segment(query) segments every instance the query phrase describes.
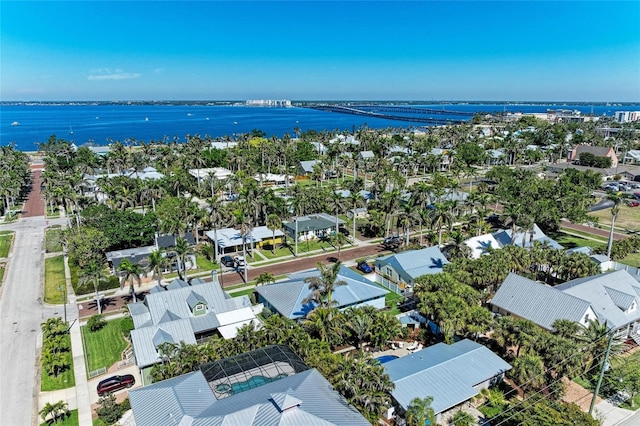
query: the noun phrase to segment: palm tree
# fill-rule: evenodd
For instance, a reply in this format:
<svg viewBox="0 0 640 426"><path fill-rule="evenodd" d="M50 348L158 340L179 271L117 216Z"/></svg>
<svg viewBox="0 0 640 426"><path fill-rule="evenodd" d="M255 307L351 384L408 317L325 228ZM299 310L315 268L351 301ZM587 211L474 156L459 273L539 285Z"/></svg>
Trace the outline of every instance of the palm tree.
<svg viewBox="0 0 640 426"><path fill-rule="evenodd" d="M545 383L544 370L544 366L542 360L538 355L530 354L524 354L523 356L516 358L513 362L513 369L509 372L509 376L523 389L523 397L527 391L540 387Z"/></svg>
<svg viewBox="0 0 640 426"><path fill-rule="evenodd" d="M316 265L321 275L305 278L304 282L309 284L309 289L313 291L308 297L304 299L304 303L314 302L320 305L330 307L337 302L332 300L332 294L336 287L346 285L346 281L337 279L341 268L342 263L339 261L335 263L327 265L318 262Z"/></svg>
<svg viewBox="0 0 640 426"><path fill-rule="evenodd" d="M438 245L442 247L442 227L446 224L450 229L453 223L453 217L450 211L446 209L444 205L440 203L436 203L434 210L430 210L431 222L431 226L438 229Z"/></svg>
<svg viewBox="0 0 640 426"><path fill-rule="evenodd" d="M340 259L342 246L348 242L349 242L347 237L343 233L339 232L330 237L330 243L335 247L338 249L338 259Z"/></svg>
<svg viewBox="0 0 640 426"><path fill-rule="evenodd" d="M98 309L98 314L101 314L102 304L99 295L99 283L108 279L108 278L103 264L93 259L91 259L88 264L83 267L80 272L80 276L78 282L81 286L87 283L91 283L93 284L96 296L96 302Z"/></svg>
<svg viewBox="0 0 640 426"><path fill-rule="evenodd" d="M282 226L282 220L277 214L273 213L268 215L266 224L268 229L272 230L272 239L271 243L272 249L272 253L275 254L275 234L276 230L279 230Z"/></svg>
<svg viewBox="0 0 640 426"><path fill-rule="evenodd" d="M275 282L275 278L274 275L268 272L264 272L259 275L256 280L256 285L261 285L270 284Z"/></svg>
<svg viewBox="0 0 640 426"><path fill-rule="evenodd" d="M129 282L129 289L134 303L137 301L135 293L134 283L137 281L139 287L141 284L141 276L144 272L142 267L137 263L133 263L128 259L124 259L118 267L118 271L120 272L121 276L120 288L122 289L127 281Z"/></svg>
<svg viewBox="0 0 640 426"><path fill-rule="evenodd" d="M231 216L227 208L221 201L218 196L213 196L207 200L210 224L213 225L214 233L214 237L215 257L216 261L219 261L219 251L217 233L218 228L224 225L228 225L231 221Z"/></svg>
<svg viewBox="0 0 640 426"><path fill-rule="evenodd" d="M610 233L607 246L607 256L611 259L611 252L613 240L614 230L615 221L619 213L620 207L621 202L622 204L623 197L621 192L616 194L609 194L606 198L614 203L611 209L611 213L612 217L611 224Z"/></svg>
<svg viewBox="0 0 640 426"><path fill-rule="evenodd" d="M189 255L193 255L194 251L192 247L187 240L181 237L176 238L176 243L174 247L174 251L176 252L178 263L178 273L181 279L188 280L186 266L186 262ZM184 277L181 273L181 270L184 274Z"/></svg>
<svg viewBox="0 0 640 426"><path fill-rule="evenodd" d="M164 271L169 265L169 259L165 255L164 251L161 247L159 250L155 250L151 252L147 259L148 263L146 270L153 273L153 278L157 279L158 286L161 286L161 281L163 278Z"/></svg>
<svg viewBox="0 0 640 426"><path fill-rule="evenodd" d="M424 398L416 398L412 399L405 414L406 421L408 426L414 426L435 425L435 412L431 405L433 401L433 397L429 396Z"/></svg>
<svg viewBox="0 0 640 426"><path fill-rule="evenodd" d="M54 403L47 402L43 408L39 413L43 420L47 421L47 417L51 416L53 423L57 423L59 418L63 416L67 413L68 409L68 404L62 400Z"/></svg>

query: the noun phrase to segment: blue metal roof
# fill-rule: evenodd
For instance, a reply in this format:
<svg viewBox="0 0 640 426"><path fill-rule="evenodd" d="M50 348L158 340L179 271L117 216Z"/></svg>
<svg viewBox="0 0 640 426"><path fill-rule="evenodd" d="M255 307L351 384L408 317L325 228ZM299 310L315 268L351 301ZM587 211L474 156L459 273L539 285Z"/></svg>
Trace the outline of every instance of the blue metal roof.
<svg viewBox="0 0 640 426"><path fill-rule="evenodd" d="M288 280L269 285L256 287L256 292L282 315L294 319L304 317L317 306L313 303L302 303L310 295L309 284L304 282L305 278L319 275L318 270L311 270L290 275ZM332 295L332 300L336 301L338 308L350 306L385 296L389 291L370 281L348 267L342 266L337 279L345 281L346 285L336 287Z"/></svg>
<svg viewBox="0 0 640 426"><path fill-rule="evenodd" d="M379 269L387 265L391 267L402 277L405 282L412 282L420 276L440 273L445 265L449 263L438 247L434 246L418 250L412 250L399 253L376 259L376 268Z"/></svg>
<svg viewBox="0 0 640 426"><path fill-rule="evenodd" d="M395 385L392 395L397 402L405 409L409 406L411 399L418 397L423 398L429 396L434 398L432 406L436 414L440 413L465 401L478 394L475 386L502 374L512 368L510 365L485 347L475 342L466 339L450 345L440 343L409 355L388 362L383 365Z"/></svg>

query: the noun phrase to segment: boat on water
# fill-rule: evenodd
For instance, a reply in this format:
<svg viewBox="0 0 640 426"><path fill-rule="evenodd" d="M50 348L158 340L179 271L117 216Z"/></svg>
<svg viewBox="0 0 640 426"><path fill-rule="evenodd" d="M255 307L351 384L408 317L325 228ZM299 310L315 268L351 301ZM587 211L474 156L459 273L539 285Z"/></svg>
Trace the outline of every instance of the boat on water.
<svg viewBox="0 0 640 426"><path fill-rule="evenodd" d="M149 118L147 117L145 117L145 121L149 121Z"/></svg>
<svg viewBox="0 0 640 426"><path fill-rule="evenodd" d="M69 134L72 135L74 134L74 132L71 126L70 125L70 129Z"/></svg>
<svg viewBox="0 0 640 426"><path fill-rule="evenodd" d="M15 121L11 123L11 126L18 126L21 124L17 121Z"/></svg>

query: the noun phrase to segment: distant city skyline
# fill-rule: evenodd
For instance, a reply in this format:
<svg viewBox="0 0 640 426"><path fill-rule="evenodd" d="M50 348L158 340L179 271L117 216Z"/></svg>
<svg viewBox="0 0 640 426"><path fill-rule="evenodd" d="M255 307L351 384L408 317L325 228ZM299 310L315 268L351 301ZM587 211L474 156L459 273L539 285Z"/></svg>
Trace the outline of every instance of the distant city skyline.
<svg viewBox="0 0 640 426"><path fill-rule="evenodd" d="M535 101L640 102L640 2L546 1L448 2L426 1L351 1L329 2L259 1L205 1L183 2L159 1L1 1L0 6L0 101L224 100L263 99L316 100Z"/></svg>

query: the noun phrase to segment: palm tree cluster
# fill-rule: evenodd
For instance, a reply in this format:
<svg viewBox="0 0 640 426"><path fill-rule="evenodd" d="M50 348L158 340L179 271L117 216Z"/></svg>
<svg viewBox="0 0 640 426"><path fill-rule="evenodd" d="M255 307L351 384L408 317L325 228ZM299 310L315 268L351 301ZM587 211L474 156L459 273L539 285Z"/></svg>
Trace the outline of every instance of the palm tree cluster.
<svg viewBox="0 0 640 426"><path fill-rule="evenodd" d="M59 420L63 420L68 414L68 404L62 400L53 403L47 402L44 406L39 412L41 418L47 422L47 424L53 424L58 423Z"/></svg>
<svg viewBox="0 0 640 426"><path fill-rule="evenodd" d="M263 327L257 329L252 325L245 325L234 339L226 340L216 337L200 345L177 344L165 343L159 347L161 362L153 367L151 374L153 381L159 381L197 370L200 365L246 352L268 345L275 344L287 345L312 368L317 368L332 385L339 392L368 419L374 423L391 403L389 392L393 389L393 385L384 370L379 364L371 362L371 357L362 353L352 357L348 357L333 353L328 343L311 336L300 324L279 315L273 315L265 320Z"/></svg>
<svg viewBox="0 0 640 426"><path fill-rule="evenodd" d="M70 342L67 325L60 317L54 317L41 324L43 333L42 360L43 369L50 375L56 377L70 366L68 357L64 354L70 350Z"/></svg>
<svg viewBox="0 0 640 426"><path fill-rule="evenodd" d="M4 200L0 204L0 212L4 214L9 211L19 197L23 194L25 189L31 178L31 174L29 165L30 161L28 155L16 149L14 144L11 144L0 147L0 169L2 172L0 175L0 196Z"/></svg>
<svg viewBox="0 0 640 426"><path fill-rule="evenodd" d="M600 274L599 266L586 255L581 253L568 253L564 250L555 249L544 243L535 242L531 248L525 248L517 246L506 246L499 250L493 250L489 254L476 259L461 258L455 259L449 264L444 266L444 270L454 275L459 281L468 285L481 292L483 300L489 300L510 272L516 273L534 280L539 280L554 284L578 278Z"/></svg>

